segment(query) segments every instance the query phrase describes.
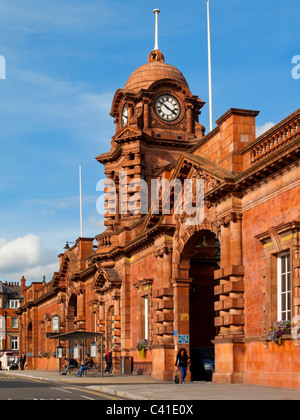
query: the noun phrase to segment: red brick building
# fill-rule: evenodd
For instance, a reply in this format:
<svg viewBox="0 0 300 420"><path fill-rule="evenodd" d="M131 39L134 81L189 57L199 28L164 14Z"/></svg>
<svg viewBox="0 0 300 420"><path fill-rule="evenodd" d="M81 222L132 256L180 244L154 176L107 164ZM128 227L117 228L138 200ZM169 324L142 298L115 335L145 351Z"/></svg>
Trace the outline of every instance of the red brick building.
<svg viewBox="0 0 300 420"><path fill-rule="evenodd" d="M34 368L57 369L57 360L52 356L58 343L48 338L53 331L54 320L59 316L61 333L74 331L103 332L105 347L113 349L114 372L122 371L125 358L133 357L133 372L147 373L158 379L170 380L173 374L176 350L183 345L192 357L192 378L198 378L198 361L202 350L215 352L214 382L259 384L300 388L300 350L297 338L285 334L281 347L268 340L268 332L275 321L297 317L300 313L300 110L296 111L260 137L256 138L255 121L258 111L232 108L218 119L216 128L207 135L198 118L204 103L190 91L187 81L178 69L168 64L158 49L149 54L148 62L132 73L123 89L119 89L113 98L111 114L115 121L116 129L112 139L110 151L96 158L104 165L107 178L106 231L96 236L97 249L93 249L93 238L79 238L74 246L60 256L60 268L49 283L34 283L26 289L24 303L20 310L21 350L29 354L29 365ZM204 180L204 213L200 223L190 225L187 210L176 211L175 181ZM155 211L148 205L146 214L138 210L144 205L139 192L142 179L150 189L151 180L168 180L173 186L170 198L160 190L160 201ZM150 345L142 359L136 349L138 341L146 337ZM194 186L191 191L195 202L197 198ZM169 201L170 212L162 212Z"/></svg>
<svg viewBox="0 0 300 420"><path fill-rule="evenodd" d="M18 310L22 297L22 286L17 282L4 282L0 281L0 358L8 352L11 360L19 356L19 320L16 311Z"/></svg>

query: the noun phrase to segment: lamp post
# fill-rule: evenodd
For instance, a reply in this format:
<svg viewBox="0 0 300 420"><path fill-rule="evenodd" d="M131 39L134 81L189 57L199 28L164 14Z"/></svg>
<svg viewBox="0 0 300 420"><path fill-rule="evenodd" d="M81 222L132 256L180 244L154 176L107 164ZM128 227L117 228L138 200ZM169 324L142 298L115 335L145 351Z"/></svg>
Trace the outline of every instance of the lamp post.
<svg viewBox="0 0 300 420"><path fill-rule="evenodd" d="M8 313L5 309L4 311L4 318L5 322L4 329L5 327L4 332L5 340L4 347L5 352L7 349L7 317Z"/></svg>

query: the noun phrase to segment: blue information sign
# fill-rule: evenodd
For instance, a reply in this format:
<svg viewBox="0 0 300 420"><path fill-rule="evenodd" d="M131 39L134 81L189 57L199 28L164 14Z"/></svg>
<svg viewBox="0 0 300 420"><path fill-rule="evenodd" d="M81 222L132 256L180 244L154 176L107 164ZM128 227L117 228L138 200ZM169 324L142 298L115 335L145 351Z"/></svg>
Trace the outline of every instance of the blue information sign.
<svg viewBox="0 0 300 420"><path fill-rule="evenodd" d="M181 344L189 344L189 335L187 334L179 334L178 337L178 343Z"/></svg>

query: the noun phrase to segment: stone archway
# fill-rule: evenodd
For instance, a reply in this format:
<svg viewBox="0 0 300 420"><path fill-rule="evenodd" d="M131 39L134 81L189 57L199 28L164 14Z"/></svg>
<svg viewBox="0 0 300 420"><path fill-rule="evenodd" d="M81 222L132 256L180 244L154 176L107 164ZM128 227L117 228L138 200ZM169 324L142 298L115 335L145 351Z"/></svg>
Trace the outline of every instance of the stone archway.
<svg viewBox="0 0 300 420"><path fill-rule="evenodd" d="M174 328L177 332L177 344L175 339L175 344L181 347L179 337L183 335L188 336L188 343L184 344L191 356L192 360L192 379L197 380L204 379L204 374L200 360L200 357L205 358L205 355L213 360L214 354L214 346L211 342L215 339L216 333L214 318L215 317L214 308L215 299L214 288L215 284L214 277L215 270L219 269L220 255L220 243L217 235L218 231L214 224L207 221L201 225L187 227L184 232L181 225L181 234L176 236L177 243L174 247L173 262L174 312Z"/></svg>
<svg viewBox="0 0 300 420"><path fill-rule="evenodd" d="M215 217L208 212L208 217L201 226L184 226L184 220L178 219L175 236L173 258L174 311L174 328L189 334L189 318L190 314L189 301L189 295L192 281L190 277L190 256L188 251L197 239L197 231L208 230L214 233L221 243L221 254L220 269L214 272L215 285L214 322L217 329L216 337L214 341L216 358L216 370L213 377L214 382L239 383L243 381L243 346L245 334L245 315L244 311L245 305L245 292L242 239L242 213L233 211L232 208L221 216ZM235 202L235 207L239 210L239 202Z"/></svg>

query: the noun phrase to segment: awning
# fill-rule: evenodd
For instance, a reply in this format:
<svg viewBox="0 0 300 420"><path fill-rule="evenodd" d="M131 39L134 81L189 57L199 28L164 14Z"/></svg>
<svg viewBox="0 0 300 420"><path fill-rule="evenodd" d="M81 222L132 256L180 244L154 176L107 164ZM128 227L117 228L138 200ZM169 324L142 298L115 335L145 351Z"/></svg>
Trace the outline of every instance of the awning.
<svg viewBox="0 0 300 420"><path fill-rule="evenodd" d="M82 331L72 331L72 332L61 334L51 334L47 335L47 338L52 339L60 340L61 341L76 340L80 340L88 338L99 338L103 337L103 333L90 332Z"/></svg>

